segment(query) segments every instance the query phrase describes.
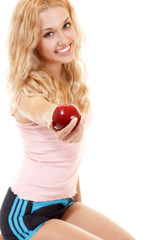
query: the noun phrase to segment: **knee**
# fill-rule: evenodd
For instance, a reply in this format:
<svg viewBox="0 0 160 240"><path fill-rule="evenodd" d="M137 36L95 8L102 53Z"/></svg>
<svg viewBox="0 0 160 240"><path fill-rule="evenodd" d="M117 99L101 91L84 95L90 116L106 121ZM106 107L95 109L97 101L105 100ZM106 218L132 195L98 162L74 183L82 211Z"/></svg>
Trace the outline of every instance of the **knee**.
<svg viewBox="0 0 160 240"><path fill-rule="evenodd" d="M0 233L0 240L4 240L4 239Z"/></svg>
<svg viewBox="0 0 160 240"><path fill-rule="evenodd" d="M132 236L127 236L123 239L121 240L137 240Z"/></svg>

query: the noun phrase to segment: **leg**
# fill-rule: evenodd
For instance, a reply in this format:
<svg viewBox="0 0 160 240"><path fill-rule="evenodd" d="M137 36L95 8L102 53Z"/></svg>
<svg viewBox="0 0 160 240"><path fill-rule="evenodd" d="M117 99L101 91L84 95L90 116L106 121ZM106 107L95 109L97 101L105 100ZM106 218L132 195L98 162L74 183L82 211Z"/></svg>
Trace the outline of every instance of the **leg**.
<svg viewBox="0 0 160 240"><path fill-rule="evenodd" d="M2 237L1 233L0 236L0 240L4 240Z"/></svg>
<svg viewBox="0 0 160 240"><path fill-rule="evenodd" d="M134 238L128 233L119 226L102 214L78 202L74 204L67 210L62 219L79 227L85 230L86 231L98 236L104 240L134 240Z"/></svg>
<svg viewBox="0 0 160 240"><path fill-rule="evenodd" d="M30 240L56 240L83 240L102 240L102 239L80 228L67 222L61 220L53 219L47 222L32 236Z"/></svg>

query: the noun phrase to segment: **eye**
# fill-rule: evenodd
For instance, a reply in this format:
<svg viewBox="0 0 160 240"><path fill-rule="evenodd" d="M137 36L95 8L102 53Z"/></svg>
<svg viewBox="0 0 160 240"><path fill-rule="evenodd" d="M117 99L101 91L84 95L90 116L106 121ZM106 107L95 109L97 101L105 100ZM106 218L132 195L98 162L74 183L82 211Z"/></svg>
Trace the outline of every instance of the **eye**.
<svg viewBox="0 0 160 240"><path fill-rule="evenodd" d="M64 27L65 28L69 28L71 26L71 22L69 22L65 24Z"/></svg>
<svg viewBox="0 0 160 240"><path fill-rule="evenodd" d="M48 38L54 35L54 33L53 32L49 32L45 34L44 37L47 38Z"/></svg>

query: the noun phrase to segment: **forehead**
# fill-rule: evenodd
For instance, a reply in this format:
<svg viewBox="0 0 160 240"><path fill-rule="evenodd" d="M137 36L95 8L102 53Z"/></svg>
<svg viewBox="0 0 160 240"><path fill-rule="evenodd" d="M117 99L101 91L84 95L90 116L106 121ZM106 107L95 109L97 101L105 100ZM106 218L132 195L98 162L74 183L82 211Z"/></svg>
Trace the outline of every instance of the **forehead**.
<svg viewBox="0 0 160 240"><path fill-rule="evenodd" d="M45 10L39 14L40 21L41 25L41 28L45 28L50 27L56 28L57 27L64 22L67 17L69 17L69 13L67 9L62 6L55 6L57 7L53 7L46 9L48 10Z"/></svg>

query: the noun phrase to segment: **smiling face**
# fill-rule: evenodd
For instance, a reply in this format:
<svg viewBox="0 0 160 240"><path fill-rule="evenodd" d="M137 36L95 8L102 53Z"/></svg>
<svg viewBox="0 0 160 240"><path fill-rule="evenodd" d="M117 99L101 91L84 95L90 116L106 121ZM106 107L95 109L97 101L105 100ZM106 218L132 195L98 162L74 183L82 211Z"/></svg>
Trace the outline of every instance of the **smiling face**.
<svg viewBox="0 0 160 240"><path fill-rule="evenodd" d="M40 13L40 19L41 27L40 38L36 49L37 49L43 60L47 67L48 66L53 67L62 66L62 64L71 62L73 60L74 56L74 51L76 36L76 32L68 12L64 7L60 6L57 6L53 8L48 8L48 9Z"/></svg>

